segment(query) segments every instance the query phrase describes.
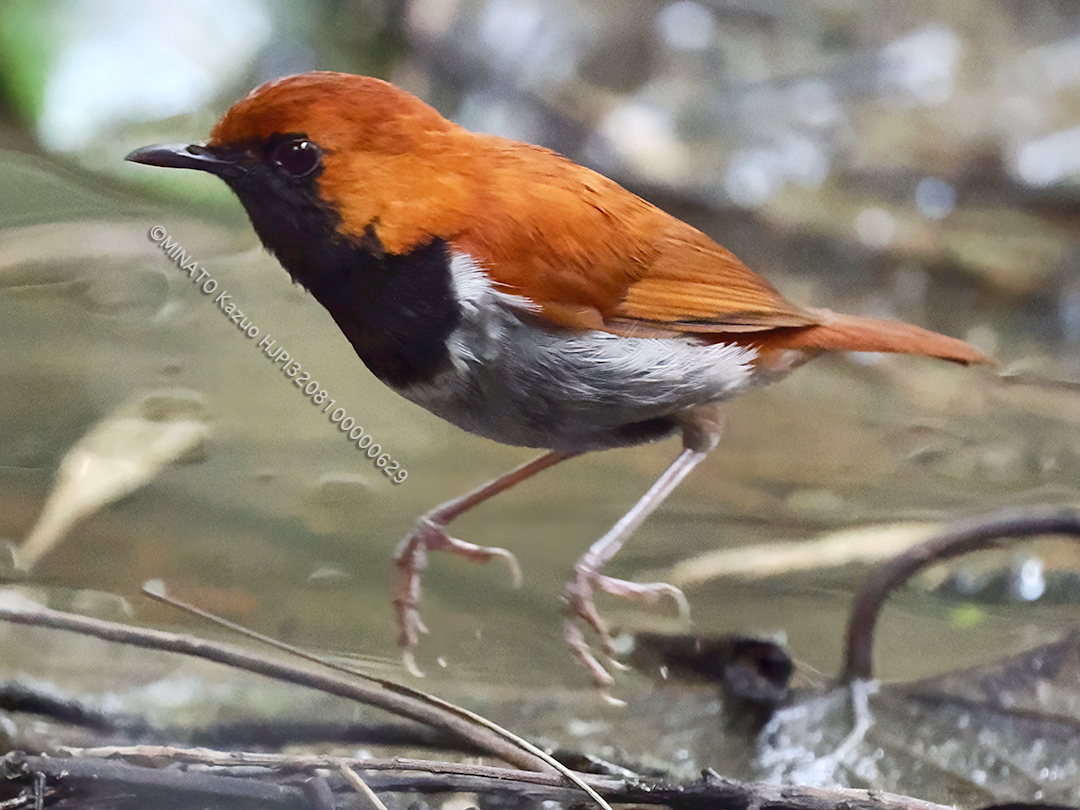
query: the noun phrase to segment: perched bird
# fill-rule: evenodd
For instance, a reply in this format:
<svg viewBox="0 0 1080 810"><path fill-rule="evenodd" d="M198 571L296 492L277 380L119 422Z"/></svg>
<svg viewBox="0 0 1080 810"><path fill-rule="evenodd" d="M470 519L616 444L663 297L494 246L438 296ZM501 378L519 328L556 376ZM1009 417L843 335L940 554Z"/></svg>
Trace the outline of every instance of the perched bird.
<svg viewBox="0 0 1080 810"><path fill-rule="evenodd" d="M641 523L716 445L720 436L719 402L782 377L822 352L851 350L922 355L968 364L989 359L965 342L909 325L806 308L789 302L725 248L612 181L545 148L467 131L415 97L379 79L329 72L313 72L268 82L231 107L202 144L145 147L126 157L138 163L205 171L220 177L239 196L262 243L328 311L370 371L401 395L467 431L507 444L546 449L546 454L422 516L398 549L395 603L407 656L424 628L418 611L420 576L430 550L452 551L480 561L501 555L517 570L509 551L467 544L448 535L446 525L472 507L559 462L585 452L635 445L679 434L684 449L644 496L578 561L565 592L567 642L598 683L609 684L612 678L588 644L584 630L591 627L604 654L612 656L609 634L593 603L594 590L651 600L667 593L686 606L680 591L664 583L638 584L607 577L600 571Z"/></svg>

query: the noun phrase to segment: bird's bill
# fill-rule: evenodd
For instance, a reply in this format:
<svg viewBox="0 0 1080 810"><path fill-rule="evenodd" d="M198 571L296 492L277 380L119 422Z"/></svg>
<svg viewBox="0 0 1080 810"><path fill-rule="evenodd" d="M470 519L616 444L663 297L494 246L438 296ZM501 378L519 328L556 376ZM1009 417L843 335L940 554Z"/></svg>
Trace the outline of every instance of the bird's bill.
<svg viewBox="0 0 1080 810"><path fill-rule="evenodd" d="M127 155L125 160L147 165L172 168L183 168L200 170L219 175L234 167L234 162L223 158L201 144L167 144L149 146L138 149Z"/></svg>

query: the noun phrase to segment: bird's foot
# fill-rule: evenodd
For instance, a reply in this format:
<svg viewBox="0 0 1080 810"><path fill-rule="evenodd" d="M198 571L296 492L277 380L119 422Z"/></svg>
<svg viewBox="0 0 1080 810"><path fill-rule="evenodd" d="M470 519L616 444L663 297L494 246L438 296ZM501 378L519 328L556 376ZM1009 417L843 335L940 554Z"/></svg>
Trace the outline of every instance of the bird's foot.
<svg viewBox="0 0 1080 810"><path fill-rule="evenodd" d="M565 607L564 637L576 658L586 667L595 682L603 691L604 698L615 703L621 702L609 696L606 689L615 682L609 670L625 670L626 666L616 660L611 636L606 623L595 606L594 597L596 589L653 605L666 595L677 603L680 617L688 623L690 618L689 605L682 591L667 583L635 583L602 575L589 566L579 562L564 594ZM586 641L583 627L591 628L597 638L597 645L607 665L603 664Z"/></svg>
<svg viewBox="0 0 1080 810"><path fill-rule="evenodd" d="M458 554L476 562L486 562L494 558L501 558L509 568L514 587L519 587L522 580L520 565L512 552L502 548L480 546L451 537L446 531L445 522L429 514L420 518L409 535L400 543L395 560L398 576L393 600L397 613L400 632L399 643L402 648L405 667L414 675L421 675L412 654L421 633L428 633L418 610L421 593L421 575L427 564L429 551L446 551Z"/></svg>

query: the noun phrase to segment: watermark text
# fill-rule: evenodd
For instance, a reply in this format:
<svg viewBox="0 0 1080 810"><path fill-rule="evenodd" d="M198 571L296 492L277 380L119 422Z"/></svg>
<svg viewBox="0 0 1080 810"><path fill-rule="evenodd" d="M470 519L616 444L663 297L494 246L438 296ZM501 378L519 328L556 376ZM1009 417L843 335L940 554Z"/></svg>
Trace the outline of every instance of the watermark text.
<svg viewBox="0 0 1080 810"><path fill-rule="evenodd" d="M363 454L395 484L402 483L409 474L353 417L348 415L343 407L334 407L338 403L277 341L267 334L257 344L262 351L297 388L316 406L323 406L322 411L337 428L349 438ZM149 236L181 270L187 273L192 282L204 295L215 296L212 301L226 317L250 340L260 336L260 330L240 308L229 293L159 224L149 229Z"/></svg>

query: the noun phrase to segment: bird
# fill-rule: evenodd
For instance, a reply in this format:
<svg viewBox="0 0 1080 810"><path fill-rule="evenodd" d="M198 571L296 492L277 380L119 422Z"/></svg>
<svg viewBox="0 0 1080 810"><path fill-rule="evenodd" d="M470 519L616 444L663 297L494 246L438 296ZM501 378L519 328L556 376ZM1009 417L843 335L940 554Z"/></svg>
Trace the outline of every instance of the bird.
<svg viewBox="0 0 1080 810"><path fill-rule="evenodd" d="M854 351L919 355L967 365L993 361L968 343L911 325L794 304L717 242L610 179L545 148L463 128L417 97L378 78L314 70L266 82L228 109L204 142L147 146L126 157L137 164L204 171L221 179L238 197L264 247L327 311L370 372L397 393L465 431L508 445L544 450L542 455L422 515L397 549L394 605L407 665L425 627L420 614L421 577L431 551L448 551L479 561L503 558L520 581L516 560L509 550L472 544L449 535L447 524L480 503L563 461L583 454L679 437L682 447L672 462L634 506L576 562L564 592L563 634L573 654L602 689L612 685L618 664L609 630L593 600L597 590L651 602L670 595L686 613L684 594L667 583L636 583L604 575L603 568L640 525L715 447L721 438L721 402L778 380L821 353Z"/></svg>

